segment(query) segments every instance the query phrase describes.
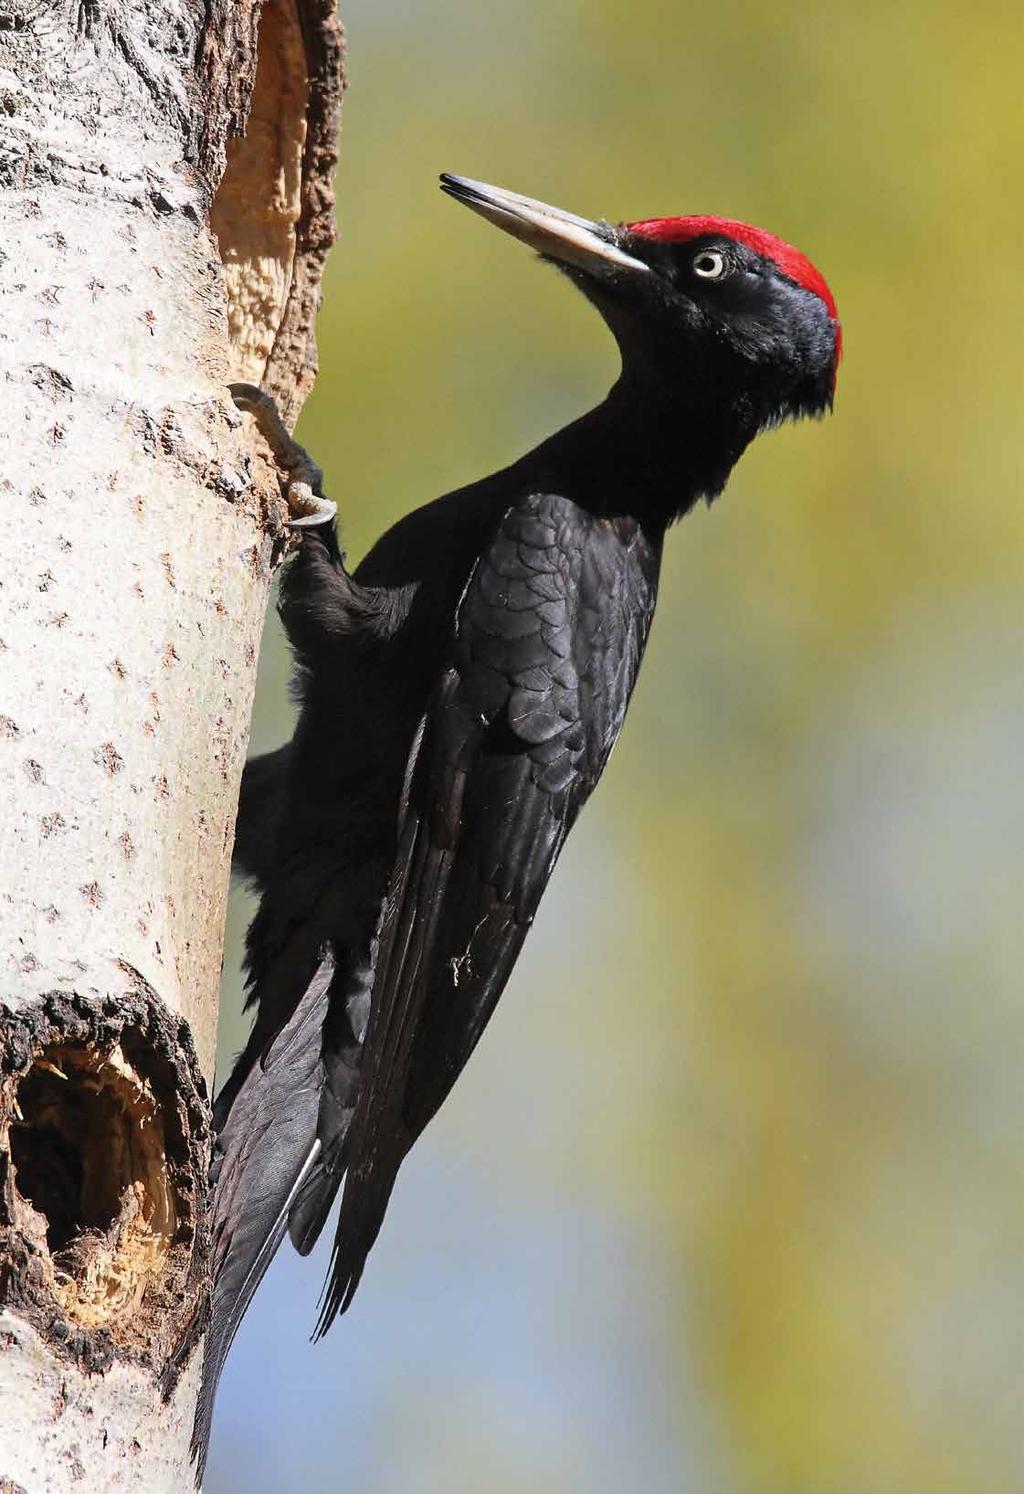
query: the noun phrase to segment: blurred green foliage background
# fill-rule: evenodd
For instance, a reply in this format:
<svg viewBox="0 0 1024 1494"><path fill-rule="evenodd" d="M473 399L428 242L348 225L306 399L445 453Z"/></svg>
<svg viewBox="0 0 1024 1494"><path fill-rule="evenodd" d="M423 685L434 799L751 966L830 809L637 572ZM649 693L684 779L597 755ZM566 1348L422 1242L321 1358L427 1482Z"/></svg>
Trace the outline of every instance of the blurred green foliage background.
<svg viewBox="0 0 1024 1494"><path fill-rule="evenodd" d="M715 509L695 511L670 537L654 636L622 744L560 867L523 961L466 1076L408 1165L356 1307L322 1346L306 1347L319 1273L282 1254L229 1368L207 1488L471 1494L681 1490L688 1494L998 1494L1024 1490L1024 1002L1024 866L1021 419L1024 22L1010 3L668 4L661 0L524 0L517 4L349 0L350 73L338 184L342 239L330 265L319 328L322 374L298 432L325 467L353 558L406 509L504 464L601 396L616 373L612 343L589 306L524 250L440 196L435 173L445 167L612 220L709 211L760 223L801 246L831 280L847 332L835 418L758 441ZM267 636L252 747L273 746L288 733L287 659L275 620ZM236 968L248 904L237 898L227 957L222 1063L241 1040Z"/></svg>

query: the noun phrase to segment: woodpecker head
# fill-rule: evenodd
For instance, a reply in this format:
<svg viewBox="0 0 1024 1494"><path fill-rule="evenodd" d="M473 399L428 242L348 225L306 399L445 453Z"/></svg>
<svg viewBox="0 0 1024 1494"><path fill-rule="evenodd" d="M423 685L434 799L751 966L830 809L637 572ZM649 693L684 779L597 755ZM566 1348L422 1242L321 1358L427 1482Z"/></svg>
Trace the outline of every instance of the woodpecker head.
<svg viewBox="0 0 1024 1494"><path fill-rule="evenodd" d="M616 225L589 221L525 197L465 178L442 174L441 188L561 267L599 309L620 344L626 378L676 394L699 415L718 420L729 410L736 445L743 446L757 431L786 419L821 414L831 408L841 350L841 332L835 302L824 278L798 250L768 232L731 220L712 217L661 218Z"/></svg>

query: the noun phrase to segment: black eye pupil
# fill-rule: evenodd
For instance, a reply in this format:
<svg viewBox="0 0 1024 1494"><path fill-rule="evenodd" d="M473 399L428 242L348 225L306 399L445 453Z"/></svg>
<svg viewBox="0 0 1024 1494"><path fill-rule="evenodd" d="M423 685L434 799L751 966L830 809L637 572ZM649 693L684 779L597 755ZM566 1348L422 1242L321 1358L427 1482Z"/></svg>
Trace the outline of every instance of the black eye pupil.
<svg viewBox="0 0 1024 1494"><path fill-rule="evenodd" d="M710 254L699 255L696 261L696 268L700 271L709 274L716 272L719 267L718 257Z"/></svg>

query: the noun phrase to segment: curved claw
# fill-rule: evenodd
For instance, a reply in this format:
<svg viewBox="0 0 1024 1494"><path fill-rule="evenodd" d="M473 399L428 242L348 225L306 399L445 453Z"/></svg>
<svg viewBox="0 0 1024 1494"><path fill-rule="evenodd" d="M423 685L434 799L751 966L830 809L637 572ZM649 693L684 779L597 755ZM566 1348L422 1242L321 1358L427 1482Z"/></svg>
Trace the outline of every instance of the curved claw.
<svg viewBox="0 0 1024 1494"><path fill-rule="evenodd" d="M331 500L320 498L315 500L317 507L309 512L289 520L286 526L289 529L301 529L312 528L332 522L337 515L337 504Z"/></svg>
<svg viewBox="0 0 1024 1494"><path fill-rule="evenodd" d="M232 382L227 386L236 407L243 411L250 412L257 406L273 401L259 387L249 383L241 382Z"/></svg>
<svg viewBox="0 0 1024 1494"><path fill-rule="evenodd" d="M331 522L337 514L337 505L322 494L323 472L304 449L289 433L272 397L257 386L247 383L238 382L227 385L236 408L251 414L279 464L289 475L286 494L290 516L289 528L310 528Z"/></svg>

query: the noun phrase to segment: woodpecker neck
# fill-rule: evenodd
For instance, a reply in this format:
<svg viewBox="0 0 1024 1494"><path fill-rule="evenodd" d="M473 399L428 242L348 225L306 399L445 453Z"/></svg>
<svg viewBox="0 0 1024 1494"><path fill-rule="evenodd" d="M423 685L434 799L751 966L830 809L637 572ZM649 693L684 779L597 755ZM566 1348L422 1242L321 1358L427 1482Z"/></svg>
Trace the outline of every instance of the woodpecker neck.
<svg viewBox="0 0 1024 1494"><path fill-rule="evenodd" d="M594 512L629 513L664 526L684 515L702 496L710 501L721 491L735 463L763 423L747 400L728 394L718 380L667 381L634 371L628 364L604 402L542 444L526 461L540 466L539 478Z"/></svg>
<svg viewBox="0 0 1024 1494"><path fill-rule="evenodd" d="M706 364L694 370L674 363L663 369L646 363L639 365L627 360L620 378L605 401L608 422L627 447L632 446L636 456L638 474L642 473L657 501L663 503L669 523L682 516L700 499L713 500L723 490L731 471L764 422L764 416L747 393L738 389L734 374L721 378L722 371Z"/></svg>

